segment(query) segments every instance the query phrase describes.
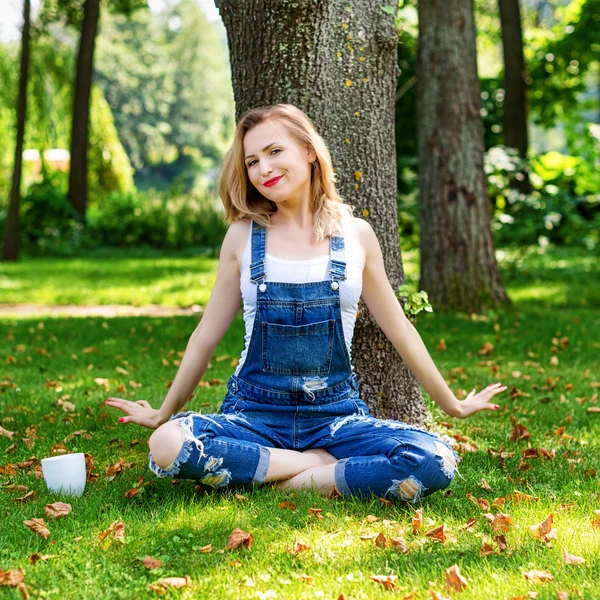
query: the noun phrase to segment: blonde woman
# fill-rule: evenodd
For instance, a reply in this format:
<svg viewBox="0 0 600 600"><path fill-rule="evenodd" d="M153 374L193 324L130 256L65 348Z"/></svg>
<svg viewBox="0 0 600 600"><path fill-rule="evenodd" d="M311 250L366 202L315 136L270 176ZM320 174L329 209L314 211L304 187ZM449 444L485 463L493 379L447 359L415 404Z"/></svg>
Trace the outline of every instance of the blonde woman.
<svg viewBox="0 0 600 600"><path fill-rule="evenodd" d="M399 421L374 419L360 396L351 356L351 344L358 302L361 295L379 325L432 398L449 416L465 417L479 411L497 409L491 398L507 388L497 383L476 394L474 389L464 401L457 400L436 368L417 331L406 318L386 275L381 250L373 230L367 222L352 216L352 210L336 192L330 153L307 115L293 105L281 104L249 110L239 121L232 146L225 158L220 181L220 194L230 226L222 244L216 282L200 323L191 336L178 373L160 409L154 410L148 402L110 398L106 403L127 413L119 421L155 429L149 440L149 468L159 476L194 480L214 488L270 482L281 488L315 488L321 493L381 497L412 502L449 485L456 471L457 455L439 436ZM218 413L179 412L202 377L213 354L244 300L245 346L238 365L227 384L228 391Z"/></svg>

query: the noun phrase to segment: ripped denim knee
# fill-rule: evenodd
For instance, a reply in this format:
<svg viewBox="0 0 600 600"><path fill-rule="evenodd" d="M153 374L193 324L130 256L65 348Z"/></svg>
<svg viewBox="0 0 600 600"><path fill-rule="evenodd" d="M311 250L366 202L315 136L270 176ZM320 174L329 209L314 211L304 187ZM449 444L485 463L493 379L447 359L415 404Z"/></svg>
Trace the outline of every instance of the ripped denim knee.
<svg viewBox="0 0 600 600"><path fill-rule="evenodd" d="M193 430L194 426L194 418L206 419L222 429L220 424L209 416L188 411L171 417L170 421L176 419L182 429L183 435L183 444L178 456L173 463L166 468L162 468L155 463L150 452L149 457L149 468L159 477L174 477L182 473L182 467L186 466L188 462L195 460L195 467L200 469L200 461L206 457L203 467L203 473L200 477L190 474L189 478L196 480L203 484L216 488L227 486L231 479L231 474L229 470L222 467L223 458L211 456L205 453L204 439L209 438L210 434L206 433L196 437ZM188 469L183 468L183 479ZM192 456L196 452L198 453L198 457Z"/></svg>

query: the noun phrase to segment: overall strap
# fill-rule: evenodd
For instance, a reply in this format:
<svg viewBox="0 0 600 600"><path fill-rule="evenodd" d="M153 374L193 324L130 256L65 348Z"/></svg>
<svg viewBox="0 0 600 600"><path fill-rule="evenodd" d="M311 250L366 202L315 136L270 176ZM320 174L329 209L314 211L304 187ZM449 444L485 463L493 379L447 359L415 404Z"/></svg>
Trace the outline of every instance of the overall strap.
<svg viewBox="0 0 600 600"><path fill-rule="evenodd" d="M346 269L347 269L345 258L345 242L343 234L342 236L330 236L330 250L331 268L330 272L332 281L345 280L347 279Z"/></svg>
<svg viewBox="0 0 600 600"><path fill-rule="evenodd" d="M250 274L250 281L255 284L263 284L266 277L265 264L266 242L266 227L260 225L253 220L252 221L251 255Z"/></svg>

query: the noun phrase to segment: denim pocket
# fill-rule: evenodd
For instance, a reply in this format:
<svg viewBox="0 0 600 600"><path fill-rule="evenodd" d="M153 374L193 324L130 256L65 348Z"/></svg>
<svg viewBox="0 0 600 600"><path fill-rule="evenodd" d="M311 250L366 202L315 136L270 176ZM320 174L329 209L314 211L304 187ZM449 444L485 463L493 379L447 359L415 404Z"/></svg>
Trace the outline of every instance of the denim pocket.
<svg viewBox="0 0 600 600"><path fill-rule="evenodd" d="M321 375L329 373L331 364L335 327L335 319L327 320L299 326L262 322L262 366L264 371L292 375Z"/></svg>

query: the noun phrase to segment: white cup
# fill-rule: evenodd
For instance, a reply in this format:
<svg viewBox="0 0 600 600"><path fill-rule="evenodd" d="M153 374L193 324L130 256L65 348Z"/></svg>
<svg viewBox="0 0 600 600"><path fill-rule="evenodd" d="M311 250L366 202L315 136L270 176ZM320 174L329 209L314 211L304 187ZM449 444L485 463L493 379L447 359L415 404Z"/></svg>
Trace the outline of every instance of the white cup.
<svg viewBox="0 0 600 600"><path fill-rule="evenodd" d="M86 480L86 472L85 457L84 453L72 453L42 459L41 463L44 479L49 490L58 493L63 493L76 496L81 496L85 488Z"/></svg>

